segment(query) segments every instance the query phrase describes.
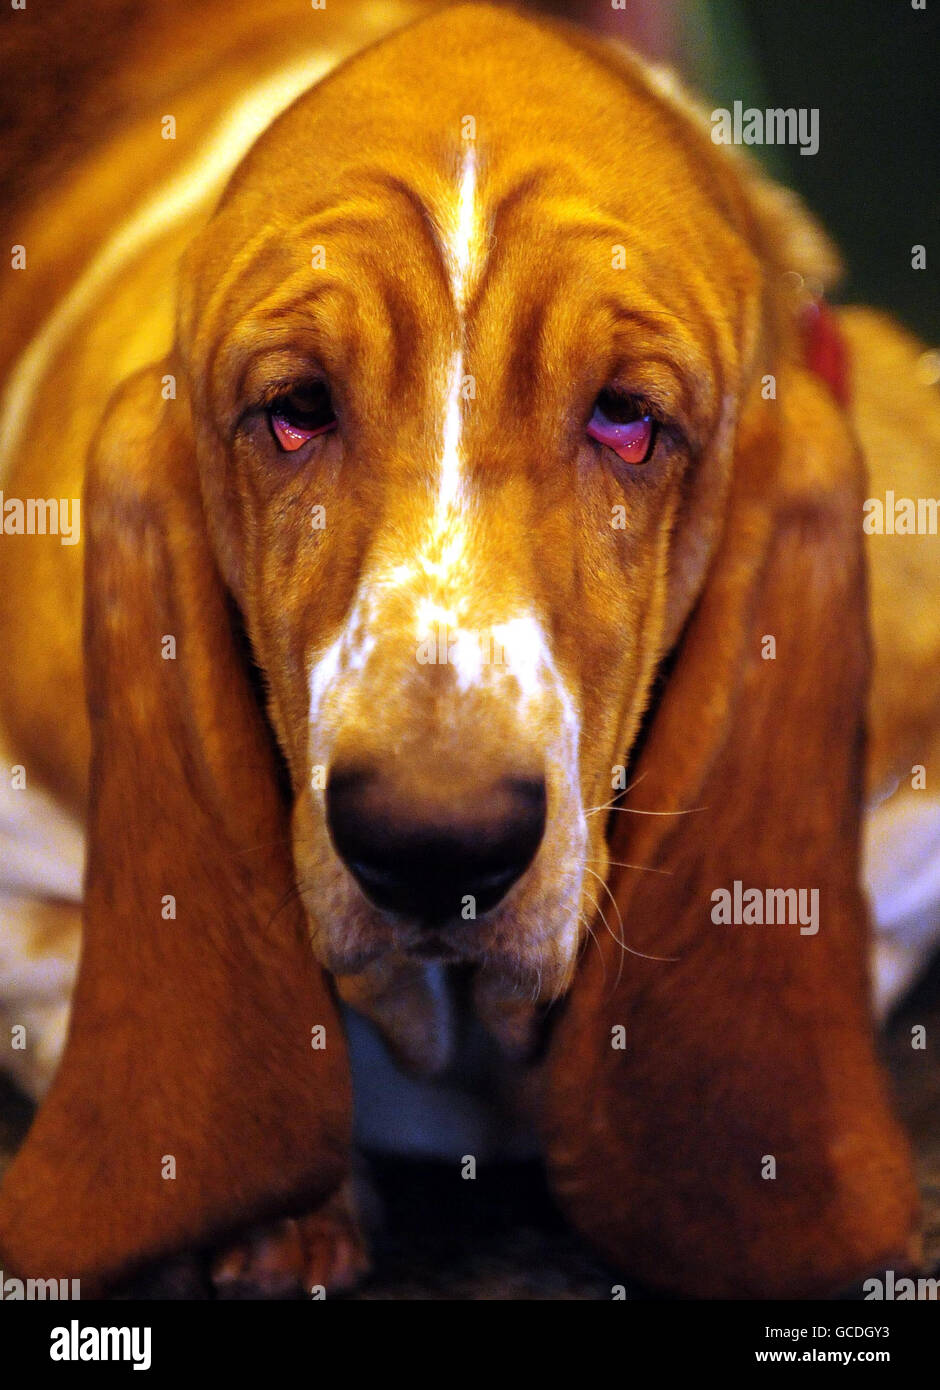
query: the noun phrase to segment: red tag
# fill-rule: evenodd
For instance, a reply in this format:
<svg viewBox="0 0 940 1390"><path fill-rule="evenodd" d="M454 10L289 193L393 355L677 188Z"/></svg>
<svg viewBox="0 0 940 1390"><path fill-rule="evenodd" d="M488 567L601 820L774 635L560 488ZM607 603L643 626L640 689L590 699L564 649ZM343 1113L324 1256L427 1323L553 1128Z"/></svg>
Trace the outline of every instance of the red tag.
<svg viewBox="0 0 940 1390"><path fill-rule="evenodd" d="M837 319L831 308L820 298L806 305L802 311L802 326L807 366L826 383L839 405L847 409L850 402L850 369L848 348Z"/></svg>

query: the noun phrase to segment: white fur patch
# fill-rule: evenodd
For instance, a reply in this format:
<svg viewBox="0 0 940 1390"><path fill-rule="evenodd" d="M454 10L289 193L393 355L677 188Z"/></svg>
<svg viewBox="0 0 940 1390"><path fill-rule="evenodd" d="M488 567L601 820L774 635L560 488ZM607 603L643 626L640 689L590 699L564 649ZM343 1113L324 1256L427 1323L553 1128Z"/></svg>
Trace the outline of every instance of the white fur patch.
<svg viewBox="0 0 940 1390"><path fill-rule="evenodd" d="M864 879L871 899L875 926L873 973L873 993L877 1015L883 1019L916 981L940 943L940 800L920 793L896 793L867 814L864 833Z"/></svg>
<svg viewBox="0 0 940 1390"><path fill-rule="evenodd" d="M428 552L419 562L425 573L434 573L441 578L462 559L463 539L455 514L460 506L461 444L463 409L465 314L478 259L477 169L475 147L469 145L461 161L456 203L449 213L444 239L452 292L459 319L459 345L450 359L444 396L443 437L435 521Z"/></svg>
<svg viewBox="0 0 940 1390"><path fill-rule="evenodd" d="M458 351L453 358L445 402L443 441L439 486L437 499L438 529L447 526L450 514L458 502L461 460L461 448L463 357L462 351Z"/></svg>
<svg viewBox="0 0 940 1390"><path fill-rule="evenodd" d="M0 1016L2 1064L31 1096L38 1098L48 1086L64 1046L71 994L77 969L80 940L78 905L82 896L84 845L82 827L42 792L11 787L8 773L12 759L0 748L0 936ZM54 951L48 947L44 911L49 901L76 905L73 932L61 924L52 937L56 944ZM17 1050L10 1046L12 1027L25 1027L26 1047Z"/></svg>
<svg viewBox="0 0 940 1390"><path fill-rule="evenodd" d="M466 511L470 504L462 486L462 431L464 416L464 313L479 258L479 230L476 151L471 144L461 158L455 200L438 214L442 243L458 317L456 337L441 373L441 440L436 495L432 514L428 517L426 537L414 556L401 558L359 590L343 632L312 664L309 683L311 720L315 726L329 692L354 669L363 669L375 645L377 632L389 633L383 596L395 591L413 597L413 629L397 634L397 640L421 643L441 641L456 671L459 690L467 690L481 680L485 663L484 645L465 622L470 599Z"/></svg>
<svg viewBox="0 0 940 1390"><path fill-rule="evenodd" d="M3 895L0 899L0 995L4 1008L9 1012L11 1008L57 1005L67 1001L73 984L79 949L79 931L73 936L57 937L58 949L56 954L36 950L37 931L41 929L41 914L35 901Z"/></svg>
<svg viewBox="0 0 940 1390"><path fill-rule="evenodd" d="M3 1070L10 1073L24 1093L38 1103L51 1083L63 1052L67 1035L70 1012L70 998L73 980L70 976L63 984L57 996L48 998L40 996L15 1002L6 1007L0 1007L0 1033L8 1040L14 1027L25 1028L27 1044L23 1049L5 1048Z"/></svg>
<svg viewBox="0 0 940 1390"><path fill-rule="evenodd" d="M484 663L487 654L483 643L479 639L478 634L457 628L450 649L450 662L455 672L458 691L463 693L482 683Z"/></svg>
<svg viewBox="0 0 940 1390"><path fill-rule="evenodd" d="M341 671L341 657L343 641L341 636L333 641L325 651L313 664L310 677L310 704L311 720L317 720L325 695Z"/></svg>
<svg viewBox="0 0 940 1390"><path fill-rule="evenodd" d="M15 789L10 786L9 762L5 758L0 771L0 895L30 896L79 903L82 897L82 881L84 858L84 840L81 826L58 807L51 797L29 788Z"/></svg>
<svg viewBox="0 0 940 1390"><path fill-rule="evenodd" d="M557 678L550 652L541 625L532 616L521 616L493 626L493 637L505 655L506 665L518 684L524 700L531 700L538 696L544 686L544 673L548 670Z"/></svg>
<svg viewBox="0 0 940 1390"><path fill-rule="evenodd" d="M478 260L479 238L479 223L477 205L477 169L475 148L472 144L467 147L461 162L458 191L455 208L449 218L445 236L445 244L449 266L452 290L459 314L463 315L473 286L473 280Z"/></svg>

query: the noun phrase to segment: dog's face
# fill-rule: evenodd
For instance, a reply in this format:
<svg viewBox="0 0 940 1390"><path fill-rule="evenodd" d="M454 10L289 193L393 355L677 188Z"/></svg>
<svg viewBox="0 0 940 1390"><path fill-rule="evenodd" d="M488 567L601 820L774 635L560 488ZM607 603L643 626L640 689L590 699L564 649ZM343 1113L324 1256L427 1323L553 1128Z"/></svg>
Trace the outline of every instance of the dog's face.
<svg viewBox="0 0 940 1390"><path fill-rule="evenodd" d="M482 962L506 983L548 997L567 984L587 914L604 901L606 813L648 700L656 666L688 615L714 547L742 399L753 371L762 284L739 186L699 134L634 71L526 23L467 9L464 43L435 45L428 24L376 47L310 93L277 122L249 155L187 262L181 337L209 521L222 568L243 610L295 791L294 857L319 959L337 974L355 973L386 953Z"/></svg>

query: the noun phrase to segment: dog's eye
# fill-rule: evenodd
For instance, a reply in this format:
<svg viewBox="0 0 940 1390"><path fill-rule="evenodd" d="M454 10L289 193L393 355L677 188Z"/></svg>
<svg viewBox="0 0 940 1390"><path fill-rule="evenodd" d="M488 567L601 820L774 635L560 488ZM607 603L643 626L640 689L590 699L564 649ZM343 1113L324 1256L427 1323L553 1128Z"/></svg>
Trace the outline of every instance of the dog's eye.
<svg viewBox="0 0 940 1390"><path fill-rule="evenodd" d="M603 390L598 397L586 431L590 437L614 450L623 461L632 464L643 464L649 459L655 445L658 423L648 411L645 403L633 397L620 395L610 390Z"/></svg>
<svg viewBox="0 0 940 1390"><path fill-rule="evenodd" d="M337 424L328 387L323 381L296 387L290 391L277 397L268 407L268 418L272 432L280 448L285 451L292 452L298 450L313 437L333 431Z"/></svg>

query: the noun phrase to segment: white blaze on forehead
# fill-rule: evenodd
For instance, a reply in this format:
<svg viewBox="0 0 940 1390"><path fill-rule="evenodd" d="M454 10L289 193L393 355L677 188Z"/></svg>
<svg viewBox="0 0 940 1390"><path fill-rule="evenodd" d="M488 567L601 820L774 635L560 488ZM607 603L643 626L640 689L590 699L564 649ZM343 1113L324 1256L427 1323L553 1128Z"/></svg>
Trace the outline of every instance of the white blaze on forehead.
<svg viewBox="0 0 940 1390"><path fill-rule="evenodd" d="M452 359L446 397L440 479L437 503L439 514L449 512L457 502L460 477L461 453L461 393L463 370L463 354L459 350Z"/></svg>
<svg viewBox="0 0 940 1390"><path fill-rule="evenodd" d="M403 590L409 591L410 621L418 643L436 637L455 669L459 689L465 690L484 681L486 667L503 659L489 654L503 643L484 621L480 630L470 625L474 603L468 541L467 496L462 484L463 452L465 341L464 314L480 259L481 229L477 197L477 168L475 148L469 144L460 162L457 180L447 205L437 215L458 321L449 355L440 367L440 455L436 494L425 537L413 556L403 556L371 578L371 602L363 606L364 593L360 593L341 638L315 662L311 675L311 717L315 720L327 693L353 670L363 669L376 642L375 630L389 632L387 601ZM539 672L546 673L545 644L536 625L525 619L503 625L506 639L518 648L511 671L526 699L538 692Z"/></svg>
<svg viewBox="0 0 940 1390"><path fill-rule="evenodd" d="M479 231L476 201L477 175L475 146L470 144L464 154L461 162L457 202L449 217L445 240L454 297L459 313L464 312L471 287Z"/></svg>
<svg viewBox="0 0 940 1390"><path fill-rule="evenodd" d="M458 524L461 472L461 433L463 420L464 340L465 331L464 314L472 283L479 241L479 223L477 205L477 171L475 147L469 144L461 160L456 199L445 212L443 242L450 275L452 291L459 317L459 345L451 356L446 373L444 390L442 447L436 507L429 547L419 559L419 567L425 576L446 581L464 558L463 527Z"/></svg>

